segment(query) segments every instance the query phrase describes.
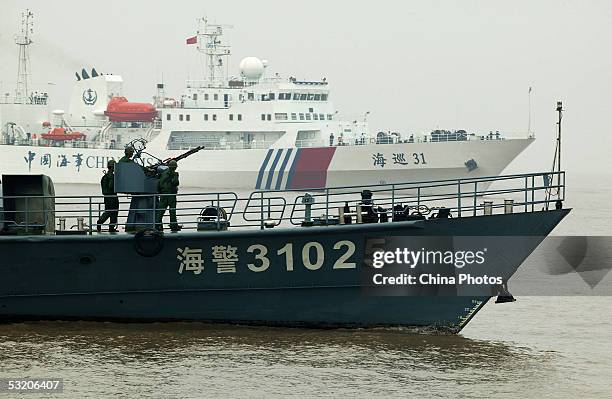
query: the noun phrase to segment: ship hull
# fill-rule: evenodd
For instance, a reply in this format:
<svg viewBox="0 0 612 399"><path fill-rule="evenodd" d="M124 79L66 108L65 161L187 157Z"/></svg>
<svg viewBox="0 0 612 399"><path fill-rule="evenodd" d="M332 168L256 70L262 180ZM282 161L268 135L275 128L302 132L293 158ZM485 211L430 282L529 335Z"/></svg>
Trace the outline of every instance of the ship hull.
<svg viewBox="0 0 612 399"><path fill-rule="evenodd" d="M144 321L193 320L210 322L319 327L361 327L384 326L425 327L459 332L484 305L490 296L398 296L370 295L364 291L363 274L367 239L378 237L472 236L530 236L529 244L520 249L508 247L508 254L501 254L499 258L512 259L512 273L570 210L556 210L543 212L406 222L301 228L169 234L149 242L143 242L131 235L0 237L0 257L5 260L0 266L0 320L54 319L121 320ZM214 261L212 252L216 246L236 247L236 260L232 266ZM201 270L187 267L182 256L189 249L201 250ZM286 251L289 243L293 251Z"/></svg>
<svg viewBox="0 0 612 399"><path fill-rule="evenodd" d="M310 148L286 148L235 150L203 150L181 161L179 167L182 187L217 189L307 189L340 186L401 183L499 175L513 159L532 143L533 139L513 139L509 140L476 140L453 142L349 146ZM0 151L3 160L0 172L4 174L41 173L50 176L55 183L98 183L108 160L112 158L116 160L123 156L123 150L58 147L35 147L2 145ZM173 150L158 150L151 148L150 152L162 160L180 155L183 151ZM155 164L158 160L150 156L143 156L146 164Z"/></svg>

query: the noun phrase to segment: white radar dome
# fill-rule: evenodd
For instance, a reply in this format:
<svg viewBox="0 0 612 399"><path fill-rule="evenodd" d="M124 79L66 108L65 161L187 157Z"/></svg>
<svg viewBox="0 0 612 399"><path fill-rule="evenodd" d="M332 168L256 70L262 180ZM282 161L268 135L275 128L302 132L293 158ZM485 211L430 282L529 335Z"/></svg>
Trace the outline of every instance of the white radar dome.
<svg viewBox="0 0 612 399"><path fill-rule="evenodd" d="M239 67L241 76L248 80L256 80L260 79L264 72L264 64L259 58L255 57L245 57L240 63Z"/></svg>

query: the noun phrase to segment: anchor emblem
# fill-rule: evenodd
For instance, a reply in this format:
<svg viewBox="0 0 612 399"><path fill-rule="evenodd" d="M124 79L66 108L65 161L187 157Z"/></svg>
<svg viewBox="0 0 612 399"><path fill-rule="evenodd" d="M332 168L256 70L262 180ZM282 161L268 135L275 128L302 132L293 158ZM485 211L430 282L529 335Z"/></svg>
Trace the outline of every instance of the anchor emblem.
<svg viewBox="0 0 612 399"><path fill-rule="evenodd" d="M97 100L97 92L94 90L90 89L86 89L83 93L83 100L86 105L94 105Z"/></svg>

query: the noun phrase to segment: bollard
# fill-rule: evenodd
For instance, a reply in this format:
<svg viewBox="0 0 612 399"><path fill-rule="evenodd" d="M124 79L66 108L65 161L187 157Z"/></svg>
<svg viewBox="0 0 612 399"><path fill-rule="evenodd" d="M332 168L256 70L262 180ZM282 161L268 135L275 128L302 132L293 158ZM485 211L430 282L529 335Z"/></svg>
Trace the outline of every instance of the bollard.
<svg viewBox="0 0 612 399"><path fill-rule="evenodd" d="M77 229L78 231L82 231L85 230L84 227L84 218L82 217L78 217L77 220Z"/></svg>
<svg viewBox="0 0 612 399"><path fill-rule="evenodd" d="M308 223L312 222L312 206L315 202L315 200L313 196L308 193L306 193L302 198L302 202L305 206L304 217L304 221Z"/></svg>
<svg viewBox="0 0 612 399"><path fill-rule="evenodd" d="M63 231L67 230L66 229L66 218L64 217L60 217L58 223L58 230Z"/></svg>
<svg viewBox="0 0 612 399"><path fill-rule="evenodd" d="M483 201L484 211L484 215L492 215L493 213L493 201Z"/></svg>
<svg viewBox="0 0 612 399"><path fill-rule="evenodd" d="M507 214L512 214L513 212L514 200L510 199L506 199L505 201L504 199L504 213Z"/></svg>

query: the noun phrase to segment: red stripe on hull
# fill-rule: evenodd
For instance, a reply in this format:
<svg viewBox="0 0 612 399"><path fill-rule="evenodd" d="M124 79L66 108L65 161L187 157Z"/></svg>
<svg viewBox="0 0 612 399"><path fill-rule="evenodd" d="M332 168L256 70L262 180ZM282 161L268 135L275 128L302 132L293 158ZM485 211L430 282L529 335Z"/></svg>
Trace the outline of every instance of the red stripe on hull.
<svg viewBox="0 0 612 399"><path fill-rule="evenodd" d="M299 157L296 161L294 172L288 188L293 189L320 188L324 188L326 185L327 171L336 149L335 147L326 147L324 148L309 148L301 149L299 153Z"/></svg>

